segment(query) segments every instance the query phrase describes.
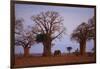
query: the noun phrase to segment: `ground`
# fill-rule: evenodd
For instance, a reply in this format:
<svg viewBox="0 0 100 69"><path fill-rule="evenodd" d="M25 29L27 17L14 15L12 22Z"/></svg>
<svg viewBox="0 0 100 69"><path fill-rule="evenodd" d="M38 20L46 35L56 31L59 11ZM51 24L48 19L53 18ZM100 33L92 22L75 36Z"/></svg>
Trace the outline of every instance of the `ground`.
<svg viewBox="0 0 100 69"><path fill-rule="evenodd" d="M96 61L95 56L94 55L90 56L92 55L88 56L82 56L78 55L80 56L72 55L66 55L62 56L47 56L49 57L42 56L38 57L40 56L37 57L35 56L21 57L16 57L15 55L15 63L14 67L21 67L34 66L40 66L49 65L53 65L66 64L66 65L69 64L75 64L79 63L77 64L84 63L95 63Z"/></svg>

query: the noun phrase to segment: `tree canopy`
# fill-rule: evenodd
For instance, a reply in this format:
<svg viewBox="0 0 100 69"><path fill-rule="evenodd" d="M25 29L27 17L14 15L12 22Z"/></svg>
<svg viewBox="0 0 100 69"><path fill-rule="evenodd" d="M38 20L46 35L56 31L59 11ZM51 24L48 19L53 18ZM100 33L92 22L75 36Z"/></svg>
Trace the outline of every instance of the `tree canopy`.
<svg viewBox="0 0 100 69"><path fill-rule="evenodd" d="M65 31L65 28L63 27L63 23L62 22L63 22L63 20L62 17L59 14L58 12L55 12L55 11L47 11L47 12L41 12L40 14L34 15L32 16L32 19L34 22L35 23L35 26L33 27L33 33L35 33L35 34L48 34L52 38L52 40L58 37ZM56 33L57 35L55 36ZM58 34L57 33L58 33Z"/></svg>

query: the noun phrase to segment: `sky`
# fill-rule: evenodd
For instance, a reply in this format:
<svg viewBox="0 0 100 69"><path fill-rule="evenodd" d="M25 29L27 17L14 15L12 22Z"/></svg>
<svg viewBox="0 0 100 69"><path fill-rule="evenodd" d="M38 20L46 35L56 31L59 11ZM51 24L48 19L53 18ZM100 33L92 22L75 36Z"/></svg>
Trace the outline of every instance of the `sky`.
<svg viewBox="0 0 100 69"><path fill-rule="evenodd" d="M60 40L57 39L53 41L55 44L52 48L52 50L51 48L52 53L56 50L61 50L62 53L68 53L67 49L66 48L66 47L71 46L73 48L71 52L73 52L78 48L79 50L79 43L75 42L76 41L71 41L70 38L72 36L70 36L74 29L83 22L86 22L87 23L89 19L93 17L94 15L94 8L90 8L76 7L55 6L40 5L28 4L16 4L15 7L15 18L18 19L23 18L24 20L24 26L32 26L34 23L31 18L32 16L40 13L41 12L51 11L55 11L59 13L61 17L62 16L64 20L63 23L65 28L66 26L67 31L66 29L66 33L68 34L64 35L63 36ZM30 49L30 53L43 53L43 46L40 42L39 44L34 44ZM93 45L93 40L89 41L88 41L86 45L86 51L90 52L93 47L94 43ZM20 47L16 47L15 45L15 52L16 54L20 53L24 53L23 48L19 46Z"/></svg>

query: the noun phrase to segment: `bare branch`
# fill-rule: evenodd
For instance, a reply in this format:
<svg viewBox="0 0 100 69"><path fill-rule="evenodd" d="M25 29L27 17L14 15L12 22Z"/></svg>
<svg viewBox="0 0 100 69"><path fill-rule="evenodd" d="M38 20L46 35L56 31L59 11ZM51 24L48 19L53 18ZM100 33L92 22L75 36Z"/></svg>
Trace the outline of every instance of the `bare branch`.
<svg viewBox="0 0 100 69"><path fill-rule="evenodd" d="M63 29L59 34L52 38L52 40L53 40L60 36L64 31Z"/></svg>

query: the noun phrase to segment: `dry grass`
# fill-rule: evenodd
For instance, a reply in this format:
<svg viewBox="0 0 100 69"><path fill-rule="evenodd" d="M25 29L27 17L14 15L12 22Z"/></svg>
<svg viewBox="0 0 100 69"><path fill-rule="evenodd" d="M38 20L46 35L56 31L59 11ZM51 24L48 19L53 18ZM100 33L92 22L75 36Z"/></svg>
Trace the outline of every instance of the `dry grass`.
<svg viewBox="0 0 100 69"><path fill-rule="evenodd" d="M15 66L13 67L20 67L33 66L37 66L46 65L50 65L63 64L69 64L73 63L71 64L76 63L89 63L96 62L95 57L94 55L90 56L85 56L87 55L83 56L78 56L72 55L68 55L66 56L55 56L43 57L45 56L37 57L31 57L33 56L25 57L15 57Z"/></svg>

